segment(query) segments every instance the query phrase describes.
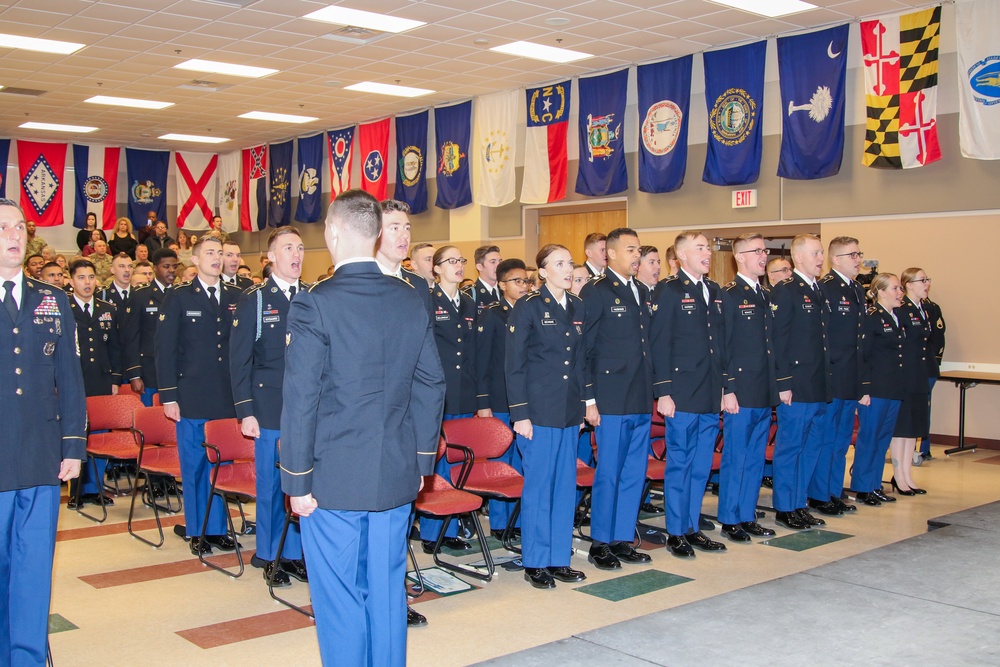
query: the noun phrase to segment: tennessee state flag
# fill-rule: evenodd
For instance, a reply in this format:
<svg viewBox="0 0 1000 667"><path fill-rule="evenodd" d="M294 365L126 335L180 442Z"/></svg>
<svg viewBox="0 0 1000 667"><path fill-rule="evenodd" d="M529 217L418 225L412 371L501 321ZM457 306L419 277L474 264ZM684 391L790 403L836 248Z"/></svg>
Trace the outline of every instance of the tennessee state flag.
<svg viewBox="0 0 1000 667"><path fill-rule="evenodd" d="M17 140L19 170L22 189L20 201L26 216L34 220L37 226L55 226L63 224L63 201L64 177L67 145Z"/></svg>
<svg viewBox="0 0 1000 667"><path fill-rule="evenodd" d="M361 159L362 189L381 201L386 199L387 185L387 175L386 162L388 154L388 144L390 128L390 118L359 126L358 141Z"/></svg>
<svg viewBox="0 0 1000 667"><path fill-rule="evenodd" d="M267 180L268 154L266 145L262 145L242 150L242 168L240 197L240 226L243 231L258 231L267 226Z"/></svg>
<svg viewBox="0 0 1000 667"><path fill-rule="evenodd" d="M104 147L81 145L73 145L73 159L75 182L74 226L85 229L87 213L94 213L103 229L110 230L116 226L116 195L121 149L117 147Z"/></svg>
<svg viewBox="0 0 1000 667"><path fill-rule="evenodd" d="M533 204L553 202L565 198L568 170L567 143L571 82L567 80L558 84L526 89L526 131L524 175L521 197L521 203Z"/></svg>

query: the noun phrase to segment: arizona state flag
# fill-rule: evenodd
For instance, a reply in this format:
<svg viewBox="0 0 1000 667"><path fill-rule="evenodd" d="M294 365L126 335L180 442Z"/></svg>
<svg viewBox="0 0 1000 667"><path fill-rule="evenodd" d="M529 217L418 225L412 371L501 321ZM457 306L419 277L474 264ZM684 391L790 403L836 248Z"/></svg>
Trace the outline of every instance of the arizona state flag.
<svg viewBox="0 0 1000 667"><path fill-rule="evenodd" d="M388 144L390 125L390 118L359 126L358 141L362 162L361 166L362 176L362 189L371 194L380 201L386 199L387 185L387 176L386 161L388 153Z"/></svg>
<svg viewBox="0 0 1000 667"><path fill-rule="evenodd" d="M17 140L19 171L22 189L21 196L21 207L27 216L35 220L37 226L55 226L63 224L63 197L66 154L67 145Z"/></svg>
<svg viewBox="0 0 1000 667"><path fill-rule="evenodd" d="M865 79L865 97L867 110L866 133L862 163L867 166L886 168L912 168L922 166L941 158L936 125L938 64L941 6L897 17L890 17L860 23Z"/></svg>

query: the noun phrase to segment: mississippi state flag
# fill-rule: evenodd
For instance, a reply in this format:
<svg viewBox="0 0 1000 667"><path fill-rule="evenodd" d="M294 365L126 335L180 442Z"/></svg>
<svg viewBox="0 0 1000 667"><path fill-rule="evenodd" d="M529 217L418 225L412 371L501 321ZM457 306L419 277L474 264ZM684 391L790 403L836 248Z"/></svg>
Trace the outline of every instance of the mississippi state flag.
<svg viewBox="0 0 1000 667"><path fill-rule="evenodd" d="M340 193L350 189L351 172L353 151L354 133L354 126L327 132L327 140L332 198L335 199Z"/></svg>
<svg viewBox="0 0 1000 667"><path fill-rule="evenodd" d="M242 171L240 195L240 226L243 231L258 231L267 226L267 175L268 157L266 144L251 148L242 150Z"/></svg>
<svg viewBox="0 0 1000 667"><path fill-rule="evenodd" d="M526 90L527 127L526 132L524 178L521 196L521 203L535 204L552 202L565 198L567 179L567 135L570 106L571 81L567 80L557 84Z"/></svg>
<svg viewBox="0 0 1000 667"><path fill-rule="evenodd" d="M114 229L116 222L116 195L121 148L117 147L101 147L82 145L73 145L73 160L75 179L75 193L74 226L85 229L87 213L94 213L97 217L99 226L107 230Z"/></svg>
<svg viewBox="0 0 1000 667"><path fill-rule="evenodd" d="M214 154L179 152L174 153L177 188L177 227L195 230L208 230L215 212L212 206L217 200L217 172L219 156Z"/></svg>
<svg viewBox="0 0 1000 667"><path fill-rule="evenodd" d="M388 154L388 144L390 128L390 118L359 126L359 147L362 160L361 168L362 176L362 189L381 201L386 198L387 184L387 173L386 162Z"/></svg>
<svg viewBox="0 0 1000 667"><path fill-rule="evenodd" d="M35 221L37 226L55 226L63 224L63 188L67 145L17 140L19 171L22 189L20 202L26 216Z"/></svg>

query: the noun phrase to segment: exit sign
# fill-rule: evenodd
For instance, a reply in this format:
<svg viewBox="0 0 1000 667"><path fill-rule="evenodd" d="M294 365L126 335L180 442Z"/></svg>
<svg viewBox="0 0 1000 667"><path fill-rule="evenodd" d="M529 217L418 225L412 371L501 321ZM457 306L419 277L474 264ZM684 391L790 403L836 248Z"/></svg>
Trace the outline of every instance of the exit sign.
<svg viewBox="0 0 1000 667"><path fill-rule="evenodd" d="M744 190L736 190L732 191L732 208L736 209L743 208L755 208L757 205L757 189L746 189Z"/></svg>

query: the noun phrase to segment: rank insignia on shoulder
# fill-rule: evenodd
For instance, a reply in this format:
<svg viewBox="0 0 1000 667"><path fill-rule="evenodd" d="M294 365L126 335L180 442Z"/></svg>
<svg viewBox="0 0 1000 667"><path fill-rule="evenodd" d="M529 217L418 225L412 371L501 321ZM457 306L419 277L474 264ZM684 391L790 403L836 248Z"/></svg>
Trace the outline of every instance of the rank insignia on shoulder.
<svg viewBox="0 0 1000 667"><path fill-rule="evenodd" d="M291 344L292 337L292 333L290 332L286 332L286 337L285 335L286 341L286 347Z"/></svg>
<svg viewBox="0 0 1000 667"><path fill-rule="evenodd" d="M159 316L159 320L162 321L163 321L166 319L166 315L161 313Z"/></svg>
<svg viewBox="0 0 1000 667"><path fill-rule="evenodd" d="M510 331L510 333L514 333L515 329L515 327L514 325L510 325L509 329Z"/></svg>
<svg viewBox="0 0 1000 667"><path fill-rule="evenodd" d="M771 307L772 312L777 311L778 307L779 306L775 303L773 303L772 302Z"/></svg>

